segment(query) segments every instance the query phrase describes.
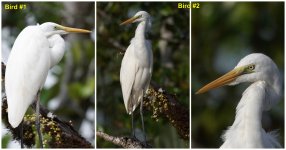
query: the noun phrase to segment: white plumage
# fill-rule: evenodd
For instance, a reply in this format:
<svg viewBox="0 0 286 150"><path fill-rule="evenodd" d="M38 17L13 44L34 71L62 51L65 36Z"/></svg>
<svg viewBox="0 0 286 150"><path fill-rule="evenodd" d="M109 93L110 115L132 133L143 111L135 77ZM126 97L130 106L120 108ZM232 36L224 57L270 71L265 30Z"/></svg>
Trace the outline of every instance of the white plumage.
<svg viewBox="0 0 286 150"><path fill-rule="evenodd" d="M244 82L252 82L252 84L243 92L242 97L236 109L236 116L233 125L228 128L225 132L222 137L224 142L221 148L277 148L282 146L279 143L276 138L277 136L275 132L266 133L262 126L261 120L263 111L266 111L272 108L280 100L281 94L281 88L282 82L280 76L279 71L275 63L267 56L263 54L258 53L254 53L247 56L243 58L233 70L223 76L201 88L197 93L203 93L211 89L225 85L235 85Z"/></svg>
<svg viewBox="0 0 286 150"><path fill-rule="evenodd" d="M40 28L39 26L28 26L19 34L14 44L7 63L6 67L5 80L5 84L8 106L8 118L9 122L14 128L18 126L21 122L27 109L30 105L35 99L38 91L43 85L47 76L49 70L51 66L50 55L50 50L49 43L48 39Z"/></svg>
<svg viewBox="0 0 286 150"><path fill-rule="evenodd" d="M8 61L6 65L5 80L5 88L7 97L8 109L8 120L13 128L17 127L21 122L24 116L27 109L33 102L36 98L37 93L43 86L45 82L49 69L58 63L62 58L64 54L65 48L65 44L63 40L60 35L69 33L70 32L76 32L87 33L91 32L87 30L65 27L54 23L49 22L39 25L29 26L22 30L16 39L12 48Z"/></svg>
<svg viewBox="0 0 286 150"><path fill-rule="evenodd" d="M135 109L139 103L143 100L143 96L147 89L149 85L152 73L153 60L153 56L150 41L146 40L145 35L151 26L151 22L150 17L148 13L144 11L139 11L134 17L121 24L123 24L136 22L140 22L138 26L135 33L135 37L131 40L130 44L127 49L123 58L120 71L120 80L124 101L125 107L128 114L131 114Z"/></svg>

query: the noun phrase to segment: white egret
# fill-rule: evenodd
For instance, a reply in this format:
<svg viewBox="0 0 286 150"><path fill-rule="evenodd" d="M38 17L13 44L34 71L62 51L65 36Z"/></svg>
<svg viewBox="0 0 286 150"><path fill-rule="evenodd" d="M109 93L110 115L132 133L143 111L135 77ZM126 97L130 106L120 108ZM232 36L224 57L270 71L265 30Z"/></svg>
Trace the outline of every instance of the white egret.
<svg viewBox="0 0 286 150"><path fill-rule="evenodd" d="M277 140L276 135L272 132L266 133L262 126L261 119L262 121L262 112L268 110L280 100L281 93L282 83L280 76L279 71L275 63L267 56L263 54L257 53L253 53L243 58L233 70L219 78L208 84L199 90L196 94L203 93L214 88L219 87L225 85L235 85L244 82L252 82L252 84L243 92L242 97L236 109L236 113L235 120L232 126L231 125L222 136L224 142L221 148L276 148L281 146Z"/></svg>
<svg viewBox="0 0 286 150"><path fill-rule="evenodd" d="M143 98L144 94L147 90L149 85L152 73L153 63L153 57L150 40L146 40L145 34L150 30L151 26L151 17L147 12L143 11L139 11L131 18L120 24L122 25L137 22L139 22L135 33L135 37L131 40L130 44L127 49L123 58L120 71L120 80L124 101L125 107L128 114L131 114L132 122L132 136L135 137L133 122L133 111L135 110L139 103L141 103L140 110L141 119L143 132L144 132L144 142L146 142L146 138L142 111L143 105Z"/></svg>
<svg viewBox="0 0 286 150"><path fill-rule="evenodd" d="M36 121L37 131L39 135L40 143L42 148L42 139L40 131L39 110L39 94L45 82L49 69L58 63L62 58L64 54L65 50L65 46L64 39L59 35L61 35L73 32L84 33L90 33L90 31L82 29L73 28L62 26L51 22L47 22L40 25L29 26L23 29L16 39L13 46L6 66L5 81L5 86L7 98L8 108L8 120L12 127L14 128L18 127L21 122L22 121L26 111L31 104L36 100ZM23 144L21 140L21 147L23 147Z"/></svg>

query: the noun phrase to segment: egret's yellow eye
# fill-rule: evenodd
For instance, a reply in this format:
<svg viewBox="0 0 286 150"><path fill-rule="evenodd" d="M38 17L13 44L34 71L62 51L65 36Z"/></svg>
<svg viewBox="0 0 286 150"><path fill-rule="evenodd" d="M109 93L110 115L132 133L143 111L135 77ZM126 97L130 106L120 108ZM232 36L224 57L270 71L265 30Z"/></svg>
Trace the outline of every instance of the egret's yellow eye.
<svg viewBox="0 0 286 150"><path fill-rule="evenodd" d="M255 65L251 65L249 66L248 67L249 70L254 70L255 69Z"/></svg>
<svg viewBox="0 0 286 150"><path fill-rule="evenodd" d="M255 65L253 64L249 64L251 65L246 66L244 72L244 73L248 74L246 73L253 73L255 68Z"/></svg>

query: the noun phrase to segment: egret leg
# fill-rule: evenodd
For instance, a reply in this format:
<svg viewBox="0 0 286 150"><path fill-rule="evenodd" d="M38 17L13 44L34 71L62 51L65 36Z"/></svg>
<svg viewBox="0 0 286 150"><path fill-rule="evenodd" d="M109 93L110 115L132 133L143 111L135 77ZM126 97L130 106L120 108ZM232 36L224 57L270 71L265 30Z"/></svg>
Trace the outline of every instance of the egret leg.
<svg viewBox="0 0 286 150"><path fill-rule="evenodd" d="M39 114L40 106L40 96L39 98L40 93L39 95L40 92L39 91L37 95L36 106L36 126L38 134L39 139L40 147L43 148L42 135L40 129L40 118Z"/></svg>
<svg viewBox="0 0 286 150"><path fill-rule="evenodd" d="M131 132L131 137L136 139L134 127L134 120L133 116L133 112L132 110L131 113L131 130L132 134ZM133 102L131 99L131 103L132 109L133 110Z"/></svg>
<svg viewBox="0 0 286 150"><path fill-rule="evenodd" d="M23 120L20 125L20 132L21 142L20 140L21 144L21 148L24 148L23 139L24 141L23 134Z"/></svg>
<svg viewBox="0 0 286 150"><path fill-rule="evenodd" d="M140 110L141 120L143 132L144 140L144 144L146 144L146 137L144 124L143 113L143 96L141 102L140 106Z"/></svg>
<svg viewBox="0 0 286 150"><path fill-rule="evenodd" d="M131 130L132 134L131 132L131 137L136 138L135 134L134 125L133 110L131 113L131 128L132 132Z"/></svg>

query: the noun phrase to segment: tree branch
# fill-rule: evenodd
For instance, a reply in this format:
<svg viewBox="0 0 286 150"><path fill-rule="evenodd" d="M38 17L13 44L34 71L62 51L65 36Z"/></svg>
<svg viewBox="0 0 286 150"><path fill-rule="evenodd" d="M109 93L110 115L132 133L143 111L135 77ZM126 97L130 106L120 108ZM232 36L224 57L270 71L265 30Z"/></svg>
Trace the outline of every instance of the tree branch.
<svg viewBox="0 0 286 150"><path fill-rule="evenodd" d="M158 120L158 117L162 117L167 119L171 125L175 127L176 128L178 133L184 141L185 140L189 141L189 111L188 107L183 106L179 101L176 96L168 93L160 87L160 86L153 82L151 82L150 85L149 89L145 98L144 99L144 107L148 110L153 112L152 118Z"/></svg>
<svg viewBox="0 0 286 150"><path fill-rule="evenodd" d="M125 137L115 137L107 134L101 131L97 131L96 133L97 137L99 137L116 145L124 148L151 148L150 145L146 145L138 140L133 138Z"/></svg>
<svg viewBox="0 0 286 150"><path fill-rule="evenodd" d="M40 113L41 131L43 135L43 143L45 147L56 148L93 148L92 144L83 138L73 127L71 121L67 122L63 121L54 115L41 105L40 107ZM36 144L35 141L36 137L35 126L35 114L31 115L25 115L23 123L23 132L24 146L31 147ZM4 92L2 96L2 121L10 132L11 132L14 140L19 140L21 139L19 127L14 128L9 124L8 120L7 103L7 99ZM2 61L2 81L6 80L5 79L5 70L6 66ZM32 107L35 111L35 103L33 103ZM6 91L3 88L2 91Z"/></svg>
<svg viewBox="0 0 286 150"><path fill-rule="evenodd" d="M152 112L152 118L154 118L157 122L160 116L161 117L168 120L170 124L176 128L178 133L183 140L189 141L189 110L185 107L178 101L176 96L168 93L153 82L151 82L147 93L145 97L143 102L144 110L147 110ZM99 137L118 146L120 146L124 148L146 148L141 142L132 138L124 137L115 137L107 134L100 131L97 131L97 137ZM148 147L152 147L149 144Z"/></svg>

